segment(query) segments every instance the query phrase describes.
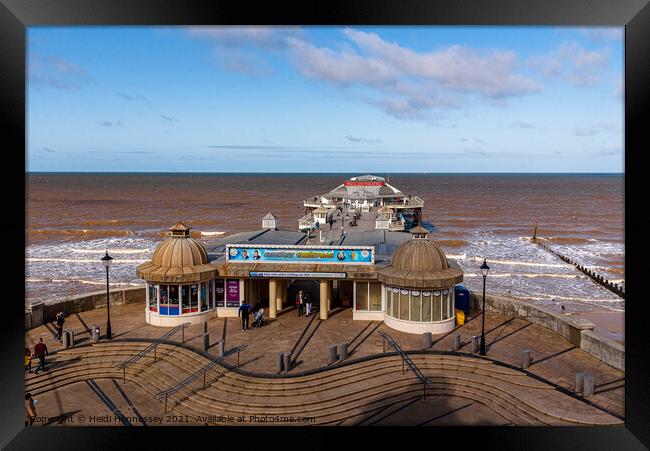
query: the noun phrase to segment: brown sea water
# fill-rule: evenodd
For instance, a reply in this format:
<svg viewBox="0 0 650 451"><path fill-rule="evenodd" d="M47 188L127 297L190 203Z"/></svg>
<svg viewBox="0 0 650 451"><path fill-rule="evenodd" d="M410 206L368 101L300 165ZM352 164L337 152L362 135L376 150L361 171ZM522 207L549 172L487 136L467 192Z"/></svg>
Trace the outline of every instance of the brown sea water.
<svg viewBox="0 0 650 451"><path fill-rule="evenodd" d="M150 257L156 245L165 237L167 228L180 219L192 227L193 234L208 246L216 237L240 231L259 229L264 215L271 210L279 218L280 228L297 230L298 220L304 213L303 199L328 192L353 174L298 175L294 174L29 174L27 178L26 217L26 300L51 300L103 288L105 273L99 259L107 249L115 258L111 273L111 284L117 288L143 284L135 275L135 267ZM550 246L617 283L624 283L624 179L621 175L390 175L390 183L406 193L420 196L425 202L423 219L435 227L429 238L437 241L450 258L456 259L465 272L465 283L471 290L480 288L479 266L486 257L491 268L487 291L530 298L542 304L558 308L562 303L575 311L624 310L624 301L591 281L572 267L529 242L537 222L537 236L546 238Z"/></svg>

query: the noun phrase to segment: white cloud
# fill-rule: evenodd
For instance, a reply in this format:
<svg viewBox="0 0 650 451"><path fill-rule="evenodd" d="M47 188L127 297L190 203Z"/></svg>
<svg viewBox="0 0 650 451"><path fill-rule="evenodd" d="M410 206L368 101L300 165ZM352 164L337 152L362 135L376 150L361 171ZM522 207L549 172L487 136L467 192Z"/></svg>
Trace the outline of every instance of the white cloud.
<svg viewBox="0 0 650 451"><path fill-rule="evenodd" d="M537 82L517 72L517 54L512 51L496 49L484 51L456 45L429 52L418 52L395 43L386 41L376 34L349 29L343 30L342 34L348 41L339 42L335 47L317 46L300 29L283 27L193 27L188 30L190 35L208 38L215 44L215 51L223 68L249 74L257 73L264 64L264 57L245 55L244 50L252 47L279 51L288 56L299 73L306 78L325 82L344 89L396 118L431 121L433 111L459 107L464 101L463 96L474 95L489 99L494 105L504 105L507 98L538 92L542 88Z"/></svg>
<svg viewBox="0 0 650 451"><path fill-rule="evenodd" d="M383 87L396 84L401 72L395 67L377 58L371 57L365 57L348 48L337 51L327 48L320 48L305 40L289 37L288 42L294 63L301 74L307 77L323 80L342 86L358 84L369 85L376 87Z"/></svg>
<svg viewBox="0 0 650 451"><path fill-rule="evenodd" d="M28 65L28 81L36 86L40 86L64 90L81 88L93 81L93 77L85 70L79 66L75 64L60 58L37 55L33 55L30 59Z"/></svg>
<svg viewBox="0 0 650 451"><path fill-rule="evenodd" d="M309 78L324 81L340 87L352 87L369 88L373 94L364 93L361 97L395 118L417 120L431 120L431 110L455 108L462 104L461 95L474 94L494 100L537 92L542 89L535 81L515 72L517 60L515 52L499 50L480 52L461 46L453 46L434 52L420 53L394 43L384 41L378 34L346 29L342 33L359 48L356 49L345 43L336 49L318 46L304 39L293 36L287 38L288 48L295 66L302 75Z"/></svg>
<svg viewBox="0 0 650 451"><path fill-rule="evenodd" d="M514 73L516 62L516 55L514 51L496 50L480 52L457 44L435 52L419 53L395 43L387 42L374 33L345 29L344 34L363 50L393 67L398 68L403 76L412 76L439 83L452 90L475 92L491 97L510 96L540 91L540 87L536 82L520 74Z"/></svg>
<svg viewBox="0 0 650 451"><path fill-rule="evenodd" d="M295 27L242 26L195 26L188 28L188 32L191 36L206 38L210 40L215 44L221 46L234 47L242 47L253 46L265 48L285 48L287 36L300 34L299 28Z"/></svg>
<svg viewBox="0 0 650 451"><path fill-rule="evenodd" d="M586 126L578 126L572 127L571 131L573 135L578 136L588 137L597 135L606 132L620 132L620 130L616 125L600 123Z"/></svg>
<svg viewBox="0 0 650 451"><path fill-rule="evenodd" d="M589 50L585 48L577 42L565 42L551 51L548 55L541 55L530 57L527 61L528 65L541 71L544 76L548 78L561 78L573 85L580 86L591 86L600 82L603 77L603 72L609 60L611 49L607 47L596 50Z"/></svg>
<svg viewBox="0 0 650 451"><path fill-rule="evenodd" d="M622 41L624 36L624 27L591 27L589 28L582 28L578 31L582 34L595 41L601 42L606 41Z"/></svg>

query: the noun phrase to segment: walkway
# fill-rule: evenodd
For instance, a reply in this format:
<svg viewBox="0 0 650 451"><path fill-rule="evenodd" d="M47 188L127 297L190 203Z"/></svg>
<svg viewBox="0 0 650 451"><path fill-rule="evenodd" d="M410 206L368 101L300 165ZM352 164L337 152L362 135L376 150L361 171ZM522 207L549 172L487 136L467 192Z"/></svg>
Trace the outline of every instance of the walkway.
<svg viewBox="0 0 650 451"><path fill-rule="evenodd" d="M534 376L538 376L570 391L574 389L576 371L586 371L594 375L595 393L589 400L601 410L622 418L624 414L624 374L602 363L588 354L574 347L562 337L542 327L518 318L511 318L490 313L486 314L487 357L520 368L522 348L532 349L533 362L528 371ZM421 337L398 332L386 327L382 322L353 321L351 311L346 308L325 321L315 318L308 332L300 343L302 349L296 366L290 374L297 374L327 365L327 349L331 344L350 342L350 360L382 353L382 340L376 331L385 330L406 350L421 351ZM219 318L208 321L211 343L225 336L226 350L243 343L249 346L241 355L241 368L247 372L275 374L277 352L289 351L294 347L311 318L298 317L295 310L289 310L262 328L243 332L236 318ZM89 410L97 413L106 411L108 405L86 384L74 383L55 390L39 395L41 410L47 409L52 416ZM143 304L116 306L111 309L114 339L154 339L163 334L165 329L144 324ZM74 329L77 344L90 344L89 328L98 323L104 330L106 310L101 309L69 316L66 321L66 329ZM429 415L427 424L438 424L483 409L478 407L466 407L456 399L448 404L449 408L444 416ZM389 421L407 421L410 415L424 422L424 415L412 413L429 405L423 401L414 403L386 416L376 415L377 424ZM32 347L42 335L51 353L61 349L61 345L53 339L53 329L49 324L26 332L26 344ZM122 388L142 415L146 415L149 409L160 414L150 396L131 386ZM108 380L98 379L97 383L116 407L131 421L131 416L124 413L130 406L114 386L105 384ZM458 328L464 345L460 351L469 353L471 336L480 334L480 316L471 318L465 325ZM185 330L185 345L201 350L203 325L194 325ZM435 336L432 350L451 351L453 333L445 336ZM212 346L207 352L214 356L218 355L218 346ZM483 414L479 413L473 416L478 423ZM180 343L182 337L179 333L173 340ZM461 409L454 413L450 411L457 408ZM57 368L55 362L50 368Z"/></svg>

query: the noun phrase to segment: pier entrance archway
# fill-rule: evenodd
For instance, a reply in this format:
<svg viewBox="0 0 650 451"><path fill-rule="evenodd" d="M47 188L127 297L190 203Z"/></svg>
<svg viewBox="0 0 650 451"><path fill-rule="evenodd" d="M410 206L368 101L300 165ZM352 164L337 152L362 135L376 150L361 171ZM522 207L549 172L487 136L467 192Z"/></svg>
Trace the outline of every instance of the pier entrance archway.
<svg viewBox="0 0 650 451"><path fill-rule="evenodd" d="M320 294L319 281L311 279L293 279L287 287L287 301L288 305L295 305L296 297L299 291L303 289L303 293L308 293L311 295L312 303L314 310L318 309L320 301Z"/></svg>

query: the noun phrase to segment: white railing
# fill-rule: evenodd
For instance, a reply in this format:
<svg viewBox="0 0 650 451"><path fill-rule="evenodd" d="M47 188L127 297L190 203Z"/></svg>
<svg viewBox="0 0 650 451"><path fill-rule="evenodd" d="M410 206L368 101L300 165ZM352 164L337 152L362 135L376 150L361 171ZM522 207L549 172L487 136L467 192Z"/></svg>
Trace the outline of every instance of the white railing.
<svg viewBox="0 0 650 451"><path fill-rule="evenodd" d="M418 196L412 196L411 198L406 200L406 202L396 202L385 204L387 206L393 208L416 208L423 207L424 201Z"/></svg>
<svg viewBox="0 0 650 451"><path fill-rule="evenodd" d="M299 229L301 230L313 227L314 221L312 214L311 213L304 216L299 219Z"/></svg>

